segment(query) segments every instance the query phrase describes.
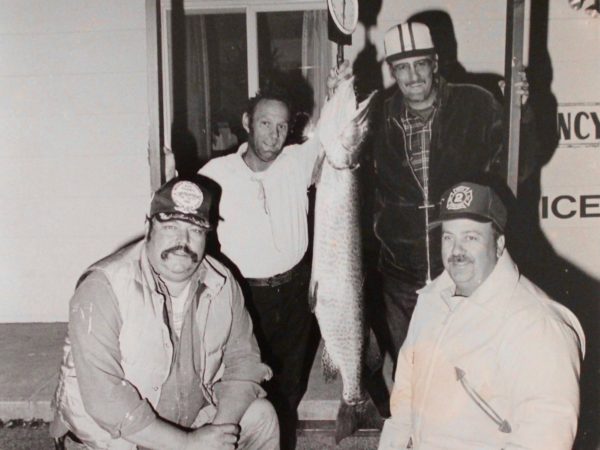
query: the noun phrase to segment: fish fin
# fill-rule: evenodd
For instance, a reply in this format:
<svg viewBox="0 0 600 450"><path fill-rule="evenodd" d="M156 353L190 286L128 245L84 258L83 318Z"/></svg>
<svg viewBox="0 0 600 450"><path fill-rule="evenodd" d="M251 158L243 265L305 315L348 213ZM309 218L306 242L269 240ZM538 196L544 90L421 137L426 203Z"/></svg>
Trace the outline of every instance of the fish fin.
<svg viewBox="0 0 600 450"><path fill-rule="evenodd" d="M311 184L315 184L316 185L319 183L321 176L323 164L325 157L325 153L322 147L321 149L314 164L313 171L311 177Z"/></svg>
<svg viewBox="0 0 600 450"><path fill-rule="evenodd" d="M317 302L318 285L318 281L315 281L311 280L309 289L308 302L311 312L314 314Z"/></svg>
<svg viewBox="0 0 600 450"><path fill-rule="evenodd" d="M362 402L355 404L348 404L342 399L338 410L336 423L335 441L338 445L340 441L354 433L358 429L360 424L366 421L367 411L367 402Z"/></svg>
<svg viewBox="0 0 600 450"><path fill-rule="evenodd" d="M382 354L380 349L374 332L372 328L369 328L369 332L366 338L365 364L370 373L374 373L381 369L383 364L383 359Z"/></svg>
<svg viewBox="0 0 600 450"><path fill-rule="evenodd" d="M357 106L357 110L356 114L352 120L357 123L365 121L370 113L371 109L371 101L378 90L374 90L361 102Z"/></svg>
<svg viewBox="0 0 600 450"><path fill-rule="evenodd" d="M321 362L322 360L322 364L323 374L326 382L330 382L336 379L338 374L338 370L332 360L327 350L326 346L323 347Z"/></svg>

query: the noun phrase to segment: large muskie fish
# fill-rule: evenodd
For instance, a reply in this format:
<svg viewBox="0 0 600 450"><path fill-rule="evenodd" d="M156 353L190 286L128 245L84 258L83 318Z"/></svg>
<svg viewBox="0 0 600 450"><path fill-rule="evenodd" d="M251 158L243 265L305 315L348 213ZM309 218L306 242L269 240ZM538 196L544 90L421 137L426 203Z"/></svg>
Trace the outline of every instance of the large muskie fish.
<svg viewBox="0 0 600 450"><path fill-rule="evenodd" d="M361 422L366 411L367 394L363 382L363 373L368 336L365 325L363 301L363 282L362 253L359 211L359 183L357 170L360 149L368 128L367 112L373 93L358 105L355 97L353 77L341 82L333 96L324 106L319 123L319 134L324 154L317 184L312 272L310 287L310 303L318 321L324 344L322 363L325 377L329 380L340 372L343 383L343 394L336 425L336 442L353 433Z"/></svg>

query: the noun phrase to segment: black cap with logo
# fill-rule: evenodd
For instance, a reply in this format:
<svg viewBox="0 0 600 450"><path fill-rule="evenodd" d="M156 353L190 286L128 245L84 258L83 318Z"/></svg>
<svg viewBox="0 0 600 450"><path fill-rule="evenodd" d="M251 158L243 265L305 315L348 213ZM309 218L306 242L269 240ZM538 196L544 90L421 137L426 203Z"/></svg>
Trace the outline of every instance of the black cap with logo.
<svg viewBox="0 0 600 450"><path fill-rule="evenodd" d="M203 185L201 176L188 179L182 179L177 177L162 185L154 194L150 205L149 218L155 218L162 222L173 220L181 220L186 221L207 229L211 229L210 218L210 210L212 199L212 195L207 186Z"/></svg>
<svg viewBox="0 0 600 450"><path fill-rule="evenodd" d="M432 225L438 225L443 221L461 218L467 218L481 222L491 222L502 232L504 232L507 220L507 211L505 206L500 198L491 187L469 182L462 182L453 186L444 193L441 199L439 215Z"/></svg>

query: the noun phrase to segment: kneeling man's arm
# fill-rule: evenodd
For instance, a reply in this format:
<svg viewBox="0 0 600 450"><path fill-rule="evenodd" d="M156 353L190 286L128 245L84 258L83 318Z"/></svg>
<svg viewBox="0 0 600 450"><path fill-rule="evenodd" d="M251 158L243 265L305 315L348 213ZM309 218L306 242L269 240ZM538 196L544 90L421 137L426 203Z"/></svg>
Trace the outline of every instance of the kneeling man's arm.
<svg viewBox="0 0 600 450"><path fill-rule="evenodd" d="M155 420L156 416L150 404L142 398L136 388L126 379L122 363L119 340L122 323L118 303L110 284L104 275L98 272L92 272L77 288L70 304L69 335L79 389L85 410L97 424L114 438L125 437L146 427Z"/></svg>
<svg viewBox="0 0 600 450"><path fill-rule="evenodd" d="M262 363L256 339L253 333L252 321L244 305L243 295L239 286L233 279L229 278L223 288L223 294L230 296L233 318L229 337L223 355L224 372L222 377L214 386L218 403L217 408L217 413L213 421L214 424L227 423L238 423L250 404L257 398L261 398L266 395L259 383L270 378L272 373L268 366Z"/></svg>

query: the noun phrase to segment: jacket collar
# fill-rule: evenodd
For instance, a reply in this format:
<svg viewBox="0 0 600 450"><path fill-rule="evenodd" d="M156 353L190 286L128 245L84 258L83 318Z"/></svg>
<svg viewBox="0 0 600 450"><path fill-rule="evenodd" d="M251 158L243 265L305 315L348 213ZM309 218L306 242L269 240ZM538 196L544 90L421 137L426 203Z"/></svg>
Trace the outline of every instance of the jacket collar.
<svg viewBox="0 0 600 450"><path fill-rule="evenodd" d="M499 306L499 301L506 300L510 297L519 280L520 275L517 267L510 256L506 248L498 261L492 272L484 282L467 298L470 303L477 304L487 309L497 309ZM446 304L452 310L451 300L456 290L456 286L448 273L445 269L442 274L435 279L432 283L417 291L419 294L439 296Z"/></svg>
<svg viewBox="0 0 600 450"><path fill-rule="evenodd" d="M236 153L241 159L248 149L248 143L246 142L242 142L244 143L240 144Z"/></svg>

